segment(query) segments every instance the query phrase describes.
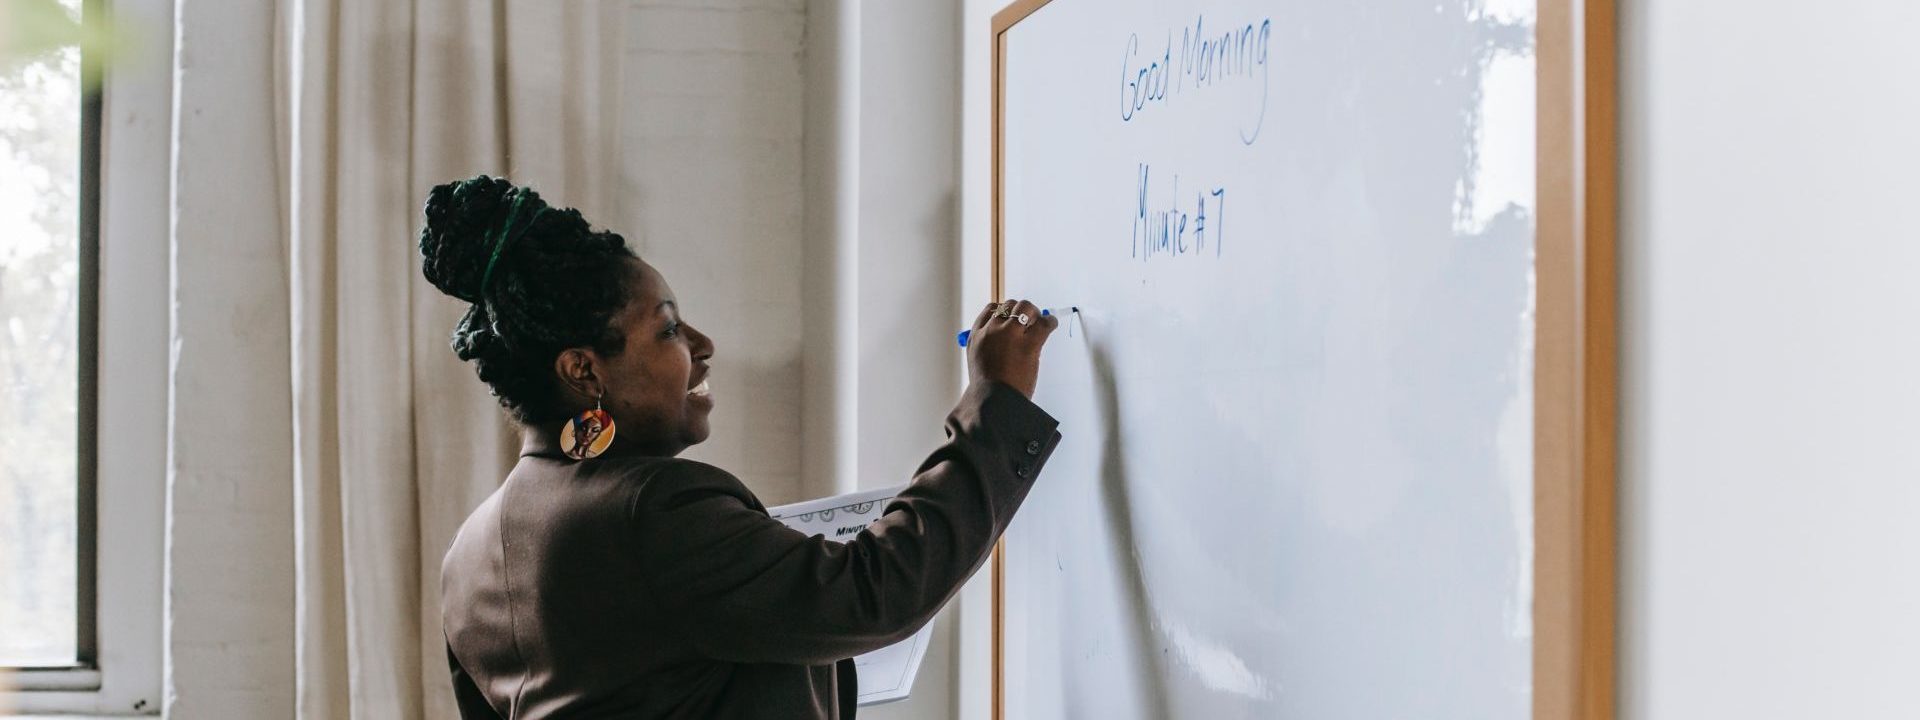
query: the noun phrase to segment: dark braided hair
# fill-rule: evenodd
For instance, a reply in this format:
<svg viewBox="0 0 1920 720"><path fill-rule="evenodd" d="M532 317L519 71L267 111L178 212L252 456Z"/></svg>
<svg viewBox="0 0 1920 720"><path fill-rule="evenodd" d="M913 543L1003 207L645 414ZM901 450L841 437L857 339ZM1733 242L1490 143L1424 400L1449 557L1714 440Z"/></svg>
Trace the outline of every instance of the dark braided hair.
<svg viewBox="0 0 1920 720"><path fill-rule="evenodd" d="M625 339L610 320L630 299L628 258L637 257L618 233L592 230L577 209L552 210L533 190L483 175L434 187L427 198L419 241L425 278L444 293L473 304L451 334L451 347L461 360L473 362L479 377L520 423L540 423L572 414L562 401L553 361L566 348L589 347L605 355L619 354Z"/></svg>

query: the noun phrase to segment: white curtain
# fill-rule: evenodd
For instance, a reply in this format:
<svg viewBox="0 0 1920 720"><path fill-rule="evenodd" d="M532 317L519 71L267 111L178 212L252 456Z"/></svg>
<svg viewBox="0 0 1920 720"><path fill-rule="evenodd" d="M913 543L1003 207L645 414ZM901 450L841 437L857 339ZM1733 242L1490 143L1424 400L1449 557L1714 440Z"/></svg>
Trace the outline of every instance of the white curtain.
<svg viewBox="0 0 1920 720"><path fill-rule="evenodd" d="M603 0L280 0L276 48L283 210L288 236L294 454L296 703L300 718L454 718L438 614L439 561L465 514L498 484L514 457L518 442L483 385L448 349L448 334L465 309L421 279L416 241L426 191L433 185L481 173L503 175L603 224L617 217L622 2Z"/></svg>

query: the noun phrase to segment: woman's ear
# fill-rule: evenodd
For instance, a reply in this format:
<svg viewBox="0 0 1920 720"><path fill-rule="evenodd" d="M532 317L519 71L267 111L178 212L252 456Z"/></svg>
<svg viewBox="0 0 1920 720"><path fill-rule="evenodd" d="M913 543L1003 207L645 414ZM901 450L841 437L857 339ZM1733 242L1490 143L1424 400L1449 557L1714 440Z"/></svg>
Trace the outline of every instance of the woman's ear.
<svg viewBox="0 0 1920 720"><path fill-rule="evenodd" d="M562 386L578 398L590 401L601 397L604 393L604 388L597 374L596 368L597 362L593 354L583 348L573 348L561 351L555 360L554 371Z"/></svg>

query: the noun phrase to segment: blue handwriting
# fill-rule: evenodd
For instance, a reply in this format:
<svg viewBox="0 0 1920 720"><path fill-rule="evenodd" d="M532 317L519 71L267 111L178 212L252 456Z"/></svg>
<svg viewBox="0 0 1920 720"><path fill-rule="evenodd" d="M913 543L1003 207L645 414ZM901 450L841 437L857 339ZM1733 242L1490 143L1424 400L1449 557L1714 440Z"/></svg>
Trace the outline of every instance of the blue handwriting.
<svg viewBox="0 0 1920 720"><path fill-rule="evenodd" d="M1223 186L1215 186L1195 193L1192 205L1182 207L1178 174L1173 177L1168 201L1163 205L1151 198L1151 170L1148 164L1138 164L1137 207L1132 219L1131 245L1132 257L1145 261L1191 255L1202 255L1210 244L1216 258L1221 256L1224 248L1224 209L1226 190Z"/></svg>

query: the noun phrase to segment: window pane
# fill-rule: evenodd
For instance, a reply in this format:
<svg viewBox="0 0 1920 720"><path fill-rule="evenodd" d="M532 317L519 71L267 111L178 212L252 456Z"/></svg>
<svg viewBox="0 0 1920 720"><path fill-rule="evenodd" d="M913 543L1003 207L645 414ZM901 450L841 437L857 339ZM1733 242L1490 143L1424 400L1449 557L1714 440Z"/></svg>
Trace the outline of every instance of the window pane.
<svg viewBox="0 0 1920 720"><path fill-rule="evenodd" d="M82 106L79 50L74 46L23 60L0 58L0 666L61 666L76 662L78 421L80 151ZM80 0L61 0L77 21Z"/></svg>

